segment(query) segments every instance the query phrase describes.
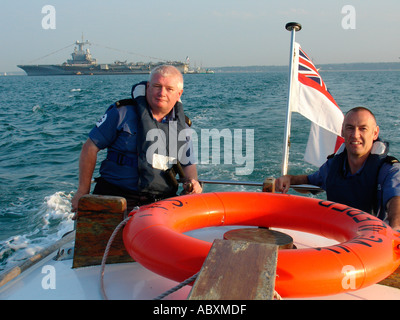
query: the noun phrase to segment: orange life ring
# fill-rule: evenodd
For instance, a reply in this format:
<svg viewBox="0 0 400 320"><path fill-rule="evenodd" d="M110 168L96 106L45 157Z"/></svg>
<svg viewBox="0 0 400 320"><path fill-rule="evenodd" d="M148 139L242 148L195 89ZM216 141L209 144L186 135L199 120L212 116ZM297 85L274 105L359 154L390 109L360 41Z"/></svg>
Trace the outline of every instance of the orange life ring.
<svg viewBox="0 0 400 320"><path fill-rule="evenodd" d="M180 282L192 276L200 270L212 244L183 234L188 231L207 227L233 225L273 227L296 230L323 236L338 241L339 244L326 247L279 251L275 286L278 293L283 297L308 297L330 295L357 290L376 283L393 273L400 264L400 235L382 221L367 213L341 204L301 196L248 192L232 192L230 193L211 193L178 197L165 200L141 207L138 211L132 212L133 217L127 224L123 232L123 238L126 249L134 259L153 272L173 280Z"/></svg>

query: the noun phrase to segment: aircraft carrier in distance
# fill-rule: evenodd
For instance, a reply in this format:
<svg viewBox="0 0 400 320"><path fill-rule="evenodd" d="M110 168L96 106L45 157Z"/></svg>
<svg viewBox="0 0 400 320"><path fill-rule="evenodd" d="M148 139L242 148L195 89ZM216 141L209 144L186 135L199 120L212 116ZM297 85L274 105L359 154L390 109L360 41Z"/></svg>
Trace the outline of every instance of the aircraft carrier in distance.
<svg viewBox="0 0 400 320"><path fill-rule="evenodd" d="M189 73L189 64L187 63L175 61L166 61L154 63L153 62L145 63L128 63L125 61L116 61L111 64L98 64L96 59L93 58L89 50L89 49L84 50L84 45L90 45L90 42L81 40L83 41L75 41L75 49L72 55L72 59L68 60L62 64L56 65L18 65L18 67L24 70L28 76L48 76L71 75L112 75L135 74L149 74L153 68L163 64L167 64L175 66L183 73Z"/></svg>

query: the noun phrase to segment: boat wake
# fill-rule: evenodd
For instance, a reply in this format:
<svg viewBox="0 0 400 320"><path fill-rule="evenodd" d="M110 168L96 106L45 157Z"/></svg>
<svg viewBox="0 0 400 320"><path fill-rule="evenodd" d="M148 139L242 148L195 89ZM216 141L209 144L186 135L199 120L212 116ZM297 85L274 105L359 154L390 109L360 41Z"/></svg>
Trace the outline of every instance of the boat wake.
<svg viewBox="0 0 400 320"><path fill-rule="evenodd" d="M8 269L33 256L56 241L62 238L64 234L74 229L73 213L71 211L71 205L72 193L58 192L45 198L41 206L33 213L31 218L21 217L21 223L30 223L29 232L12 236L4 240L0 241L0 271ZM13 212L27 212L23 204L19 204L20 208L14 207Z"/></svg>

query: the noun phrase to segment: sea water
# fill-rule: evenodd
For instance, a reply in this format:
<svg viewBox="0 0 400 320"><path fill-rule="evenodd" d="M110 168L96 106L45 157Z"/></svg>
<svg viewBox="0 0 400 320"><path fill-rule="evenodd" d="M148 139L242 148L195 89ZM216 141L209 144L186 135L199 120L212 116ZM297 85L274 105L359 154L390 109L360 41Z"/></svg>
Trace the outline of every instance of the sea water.
<svg viewBox="0 0 400 320"><path fill-rule="evenodd" d="M120 76L0 77L0 271L8 268L26 259L60 238L74 227L71 210L71 200L78 185L78 164L81 147L91 129L113 102L130 97L131 85L147 79L147 75L126 75ZM279 177L281 169L284 129L287 99L288 76L286 72L270 73L228 73L185 75L185 89L182 99L186 113L193 122L193 128L200 137L203 130L232 133L232 140L221 139L220 146L210 145L209 150L199 158L198 170L200 178L214 180L263 181L265 177ZM399 116L400 72L322 72L321 75L338 104L344 112L355 106L369 106L375 113L381 129L381 137L390 142L391 154L400 158L400 120ZM299 114L293 114L289 174L312 173L317 168L303 161L304 152L311 124ZM255 187L205 185L205 191L260 191ZM236 147L242 150L242 156L251 155L247 164L234 157L230 161L223 156ZM100 152L95 173L97 177L99 164L104 158L106 152ZM238 145L240 139L234 137L234 131L242 133L242 145ZM218 159L213 158L213 151L217 151ZM244 172L236 169L247 168ZM251 143L245 144L248 138Z"/></svg>

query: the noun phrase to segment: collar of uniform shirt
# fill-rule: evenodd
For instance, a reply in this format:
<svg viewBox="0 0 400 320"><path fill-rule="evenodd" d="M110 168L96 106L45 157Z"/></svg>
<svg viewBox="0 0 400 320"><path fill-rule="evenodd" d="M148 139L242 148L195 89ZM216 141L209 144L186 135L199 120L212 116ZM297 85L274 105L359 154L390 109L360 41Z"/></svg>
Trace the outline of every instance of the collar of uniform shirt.
<svg viewBox="0 0 400 320"><path fill-rule="evenodd" d="M165 116L162 120L161 123L166 123L170 121L173 121L175 118L175 106L170 112L170 113ZM153 119L156 120L154 117L153 115Z"/></svg>

